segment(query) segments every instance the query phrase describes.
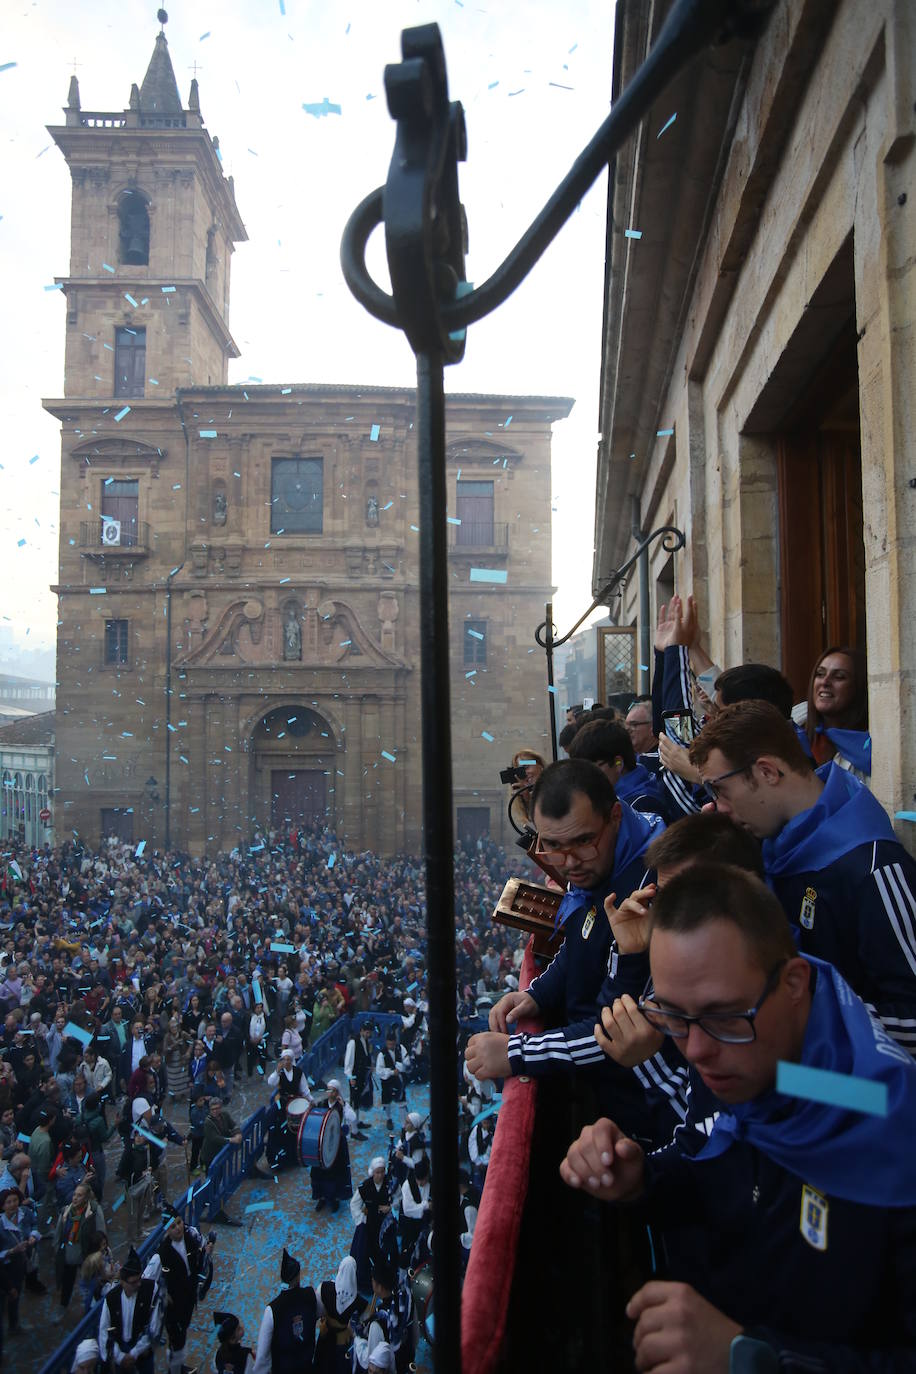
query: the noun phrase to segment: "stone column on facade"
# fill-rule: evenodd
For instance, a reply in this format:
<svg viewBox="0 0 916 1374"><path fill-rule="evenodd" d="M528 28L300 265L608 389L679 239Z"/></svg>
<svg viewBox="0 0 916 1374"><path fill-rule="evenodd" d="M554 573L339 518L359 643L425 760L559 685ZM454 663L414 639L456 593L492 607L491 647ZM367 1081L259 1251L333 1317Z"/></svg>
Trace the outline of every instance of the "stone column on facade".
<svg viewBox="0 0 916 1374"><path fill-rule="evenodd" d="M395 701L390 693L381 698L380 721L381 736L378 753L379 786L377 792L377 804L380 815L379 837L380 851L385 854L393 854L396 849L398 806L398 772L404 767L396 752L399 742L396 729ZM393 764L381 756L382 749L394 755L397 761Z"/></svg>
<svg viewBox="0 0 916 1374"><path fill-rule="evenodd" d="M901 4L890 23L886 93L889 125L876 159L874 193L877 216L870 214L871 198L857 187L855 234L856 303L859 332L859 390L862 454L870 729L872 736L872 788L891 814L916 807L916 629L911 608L916 602L916 441L913 380L916 370L914 323L916 319L916 233L910 204L916 157L909 104L894 99L909 88L905 78L912 65L899 31L912 23ZM914 826L901 821L897 833L916 852Z"/></svg>
<svg viewBox="0 0 916 1374"><path fill-rule="evenodd" d="M237 695L225 700L223 713L224 727L224 738L220 747L223 758L223 818L217 833L219 844L211 847L231 850L243 834L240 799L241 775L243 760L239 735L239 700ZM231 751L227 753L226 744Z"/></svg>
<svg viewBox="0 0 916 1374"><path fill-rule="evenodd" d="M380 716L378 697L367 696L362 699L360 715L361 766L360 770L361 838L360 846L378 853L380 831L378 810L381 803L381 790L378 779Z"/></svg>

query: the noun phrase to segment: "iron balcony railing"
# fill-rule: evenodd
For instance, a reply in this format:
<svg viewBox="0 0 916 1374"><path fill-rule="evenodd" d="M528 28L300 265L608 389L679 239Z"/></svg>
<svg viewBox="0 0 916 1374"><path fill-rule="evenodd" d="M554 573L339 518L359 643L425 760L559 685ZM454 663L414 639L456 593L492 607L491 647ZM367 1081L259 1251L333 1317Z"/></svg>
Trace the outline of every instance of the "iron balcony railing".
<svg viewBox="0 0 916 1374"><path fill-rule="evenodd" d="M81 521L79 545L80 551L88 555L129 553L135 556L148 553L150 548L150 536L149 527L146 522L122 522L119 529L113 528L111 520Z"/></svg>
<svg viewBox="0 0 916 1374"><path fill-rule="evenodd" d="M508 523L462 521L460 525L448 524L448 542L450 550L476 550L487 549L506 551L508 546Z"/></svg>

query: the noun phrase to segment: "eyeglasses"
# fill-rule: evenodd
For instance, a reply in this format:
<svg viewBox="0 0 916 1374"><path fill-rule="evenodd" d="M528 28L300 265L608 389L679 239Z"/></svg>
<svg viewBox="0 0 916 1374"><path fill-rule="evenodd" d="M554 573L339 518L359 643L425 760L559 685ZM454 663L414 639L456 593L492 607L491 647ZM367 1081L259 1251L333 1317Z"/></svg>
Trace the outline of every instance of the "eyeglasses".
<svg viewBox="0 0 916 1374"><path fill-rule="evenodd" d="M625 727L630 734L635 730L646 726L650 726L652 722L650 718L641 719L628 717L625 723Z"/></svg>
<svg viewBox="0 0 916 1374"><path fill-rule="evenodd" d="M696 1024L713 1039L727 1044L747 1044L756 1040L755 1020L762 1006L778 984L781 971L787 961L783 958L768 975L762 994L755 1005L743 1012L709 1012L691 1015L666 1008L656 1001L651 978L637 1005L644 1016L655 1028L676 1039L687 1039L691 1024Z"/></svg>
<svg viewBox="0 0 916 1374"><path fill-rule="evenodd" d="M539 834L535 848L535 854L548 860L558 860L565 857L585 861L597 858L601 841L610 821L609 817L602 825L597 835L591 840L587 840L567 846L560 846L549 841L543 842Z"/></svg>
<svg viewBox="0 0 916 1374"><path fill-rule="evenodd" d="M742 766L721 774L714 778L709 780L704 780L704 785L706 789L715 800L720 794L720 784L724 781L740 774L749 774L753 766L752 764Z"/></svg>

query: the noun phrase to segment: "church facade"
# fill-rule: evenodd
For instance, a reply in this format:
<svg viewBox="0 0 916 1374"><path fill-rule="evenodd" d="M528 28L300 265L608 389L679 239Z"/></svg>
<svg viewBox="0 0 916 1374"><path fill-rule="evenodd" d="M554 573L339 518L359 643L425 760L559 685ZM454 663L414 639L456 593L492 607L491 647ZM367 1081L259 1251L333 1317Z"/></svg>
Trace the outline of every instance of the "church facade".
<svg viewBox="0 0 916 1374"><path fill-rule="evenodd" d="M202 124L196 80L183 108L163 33L159 33L147 75L122 113L84 111L74 77L64 125L49 130L70 166L73 187L70 272L60 282L68 305L64 396L43 402L62 427L55 827L59 839L75 831L92 843L111 833L199 854L232 847L255 832L326 818L348 847L390 853L420 847L419 526L413 389L307 384L228 386L228 360L239 355L228 325L230 259L245 230L217 146ZM543 658L528 652L550 594L550 427L572 409L566 397L450 395L447 411L455 818L459 838L505 837L505 796L497 775L518 749L548 752Z"/></svg>

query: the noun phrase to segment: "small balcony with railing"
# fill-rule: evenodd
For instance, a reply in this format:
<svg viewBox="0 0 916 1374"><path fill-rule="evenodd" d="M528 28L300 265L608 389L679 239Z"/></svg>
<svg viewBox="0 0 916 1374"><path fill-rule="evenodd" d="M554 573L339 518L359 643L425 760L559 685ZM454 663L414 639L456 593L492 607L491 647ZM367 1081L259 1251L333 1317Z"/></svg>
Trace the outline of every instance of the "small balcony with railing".
<svg viewBox="0 0 916 1374"><path fill-rule="evenodd" d="M124 522L106 518L94 521L83 521L80 525L79 550L82 556L92 559L106 559L132 561L147 557L152 549L148 523L135 521Z"/></svg>
<svg viewBox="0 0 916 1374"><path fill-rule="evenodd" d="M491 558L499 559L508 557L508 524L491 521L473 521L464 520L459 524L448 523L448 548L450 556L477 556L484 554Z"/></svg>

